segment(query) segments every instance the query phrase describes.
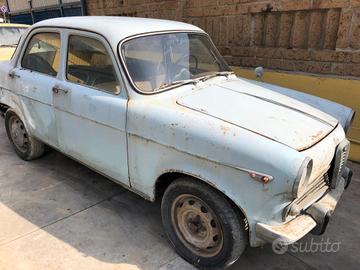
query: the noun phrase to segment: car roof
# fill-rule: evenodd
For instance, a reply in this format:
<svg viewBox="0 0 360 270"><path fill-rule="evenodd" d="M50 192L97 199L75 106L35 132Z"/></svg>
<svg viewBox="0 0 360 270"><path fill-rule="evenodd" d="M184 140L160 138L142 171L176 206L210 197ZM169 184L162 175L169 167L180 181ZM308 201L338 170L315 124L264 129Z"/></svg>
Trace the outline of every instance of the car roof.
<svg viewBox="0 0 360 270"><path fill-rule="evenodd" d="M98 33L104 36L113 46L117 46L120 41L128 37L140 34L155 32L170 31L193 31L204 32L199 28L190 24L175 21L134 17L96 16L84 16L82 17L74 17L58 18L41 21L41 22L34 24L34 27L61 27L70 28L89 31Z"/></svg>
<svg viewBox="0 0 360 270"><path fill-rule="evenodd" d="M24 28L28 28L29 26L30 25L22 24L6 23L0 23L0 27L15 27Z"/></svg>

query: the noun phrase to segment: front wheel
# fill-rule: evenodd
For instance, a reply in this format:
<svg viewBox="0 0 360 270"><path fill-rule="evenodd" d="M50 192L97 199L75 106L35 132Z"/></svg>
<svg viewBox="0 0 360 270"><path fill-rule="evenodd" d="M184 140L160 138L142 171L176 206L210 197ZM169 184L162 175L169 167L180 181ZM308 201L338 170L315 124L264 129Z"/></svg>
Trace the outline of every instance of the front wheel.
<svg viewBox="0 0 360 270"><path fill-rule="evenodd" d="M162 200L162 217L165 230L171 242L180 256L181 256L190 263L200 268L211 269L226 268L235 262L241 255L245 249L248 241L244 222L226 198L220 193L202 182L187 177L183 177L173 182L167 189Z"/></svg>

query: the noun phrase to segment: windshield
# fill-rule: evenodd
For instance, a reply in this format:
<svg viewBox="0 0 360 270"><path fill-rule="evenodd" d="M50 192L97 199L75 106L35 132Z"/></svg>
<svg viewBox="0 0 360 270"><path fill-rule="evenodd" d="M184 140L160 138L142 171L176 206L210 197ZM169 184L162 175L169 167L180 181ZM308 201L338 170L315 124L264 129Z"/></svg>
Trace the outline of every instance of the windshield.
<svg viewBox="0 0 360 270"><path fill-rule="evenodd" d="M0 46L10 46L17 45L22 34L25 32L27 28L23 27L1 27L0 25Z"/></svg>
<svg viewBox="0 0 360 270"><path fill-rule="evenodd" d="M209 39L206 35L194 33L172 33L170 34L162 34L140 37L125 42L122 47L122 54L130 76L136 86L140 91L148 93L159 92L170 86L201 78L201 77L231 71Z"/></svg>

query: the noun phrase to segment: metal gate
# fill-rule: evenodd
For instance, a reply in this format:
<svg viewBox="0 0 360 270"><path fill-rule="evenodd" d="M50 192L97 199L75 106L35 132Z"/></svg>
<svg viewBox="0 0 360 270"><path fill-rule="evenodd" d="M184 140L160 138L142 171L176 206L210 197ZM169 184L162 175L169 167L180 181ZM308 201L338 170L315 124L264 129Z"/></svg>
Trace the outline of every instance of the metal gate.
<svg viewBox="0 0 360 270"><path fill-rule="evenodd" d="M9 9L9 18L11 23L31 24L47 19L59 17L82 16L85 14L85 6L83 0L8 0L7 5Z"/></svg>

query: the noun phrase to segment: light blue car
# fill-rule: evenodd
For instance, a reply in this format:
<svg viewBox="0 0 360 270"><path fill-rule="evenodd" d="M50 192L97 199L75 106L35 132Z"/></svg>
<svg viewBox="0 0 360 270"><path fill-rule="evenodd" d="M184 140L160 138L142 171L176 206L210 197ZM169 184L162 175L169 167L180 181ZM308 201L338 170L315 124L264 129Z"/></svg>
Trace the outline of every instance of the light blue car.
<svg viewBox="0 0 360 270"><path fill-rule="evenodd" d="M254 247L275 241L291 244L310 232L319 234L324 231L340 197L351 181L351 172L346 166L349 150L349 143L345 136L355 114L352 110L341 105L315 97L275 86L236 77L219 53L206 33L195 26L178 22L148 19L112 17L77 17L48 20L33 25L22 38L12 60L0 63L0 109L5 118L7 134L17 154L26 161L43 156L45 144L52 147L151 201L162 197L162 216L164 228L172 244L180 255L195 266L208 269L225 268L237 260L247 245Z"/></svg>

